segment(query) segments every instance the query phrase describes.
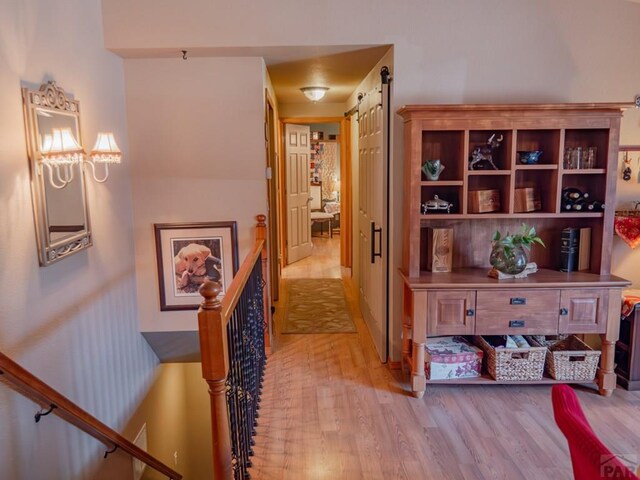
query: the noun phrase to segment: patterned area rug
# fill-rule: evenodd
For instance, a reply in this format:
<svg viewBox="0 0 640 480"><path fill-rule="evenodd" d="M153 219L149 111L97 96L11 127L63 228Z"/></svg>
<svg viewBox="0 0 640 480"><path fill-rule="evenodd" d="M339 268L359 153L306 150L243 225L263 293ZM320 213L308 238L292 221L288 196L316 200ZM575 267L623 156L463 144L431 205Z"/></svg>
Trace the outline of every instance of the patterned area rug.
<svg viewBox="0 0 640 480"><path fill-rule="evenodd" d="M355 333L356 329L347 305L342 280L338 279L291 279L286 282L288 297L285 314L284 327L282 333L289 334L328 333Z"/></svg>

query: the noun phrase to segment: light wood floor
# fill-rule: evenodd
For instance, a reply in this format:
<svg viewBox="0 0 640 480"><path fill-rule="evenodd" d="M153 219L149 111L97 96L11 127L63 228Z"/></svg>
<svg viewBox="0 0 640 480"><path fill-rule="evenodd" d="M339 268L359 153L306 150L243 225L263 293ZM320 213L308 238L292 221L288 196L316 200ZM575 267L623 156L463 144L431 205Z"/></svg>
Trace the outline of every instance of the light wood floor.
<svg viewBox="0 0 640 480"><path fill-rule="evenodd" d="M429 386L423 400L409 396L407 383L400 372L392 372L379 362L357 307L352 282L345 278L349 302L358 330L358 334L282 335L278 334L279 308L276 314L275 350L268 360L252 472L253 479L492 479L572 479L569 454L564 438L554 424L549 386ZM595 431L614 453L640 454L640 394L617 389L611 398L605 398L586 388L579 388L580 399ZM309 269L317 272L324 271L322 266L314 265Z"/></svg>
<svg viewBox="0 0 640 480"><path fill-rule="evenodd" d="M340 266L340 236L335 236L332 238L316 237L312 237L313 246L312 255L293 264L289 265L282 270L282 278L338 278L349 275L349 270Z"/></svg>

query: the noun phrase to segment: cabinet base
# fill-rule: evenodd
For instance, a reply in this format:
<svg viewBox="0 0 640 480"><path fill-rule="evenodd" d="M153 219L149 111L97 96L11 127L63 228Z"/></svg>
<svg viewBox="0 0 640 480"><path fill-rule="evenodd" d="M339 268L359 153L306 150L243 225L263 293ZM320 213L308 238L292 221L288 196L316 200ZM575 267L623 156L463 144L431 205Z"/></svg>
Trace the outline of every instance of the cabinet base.
<svg viewBox="0 0 640 480"><path fill-rule="evenodd" d="M640 390L640 380L630 380L619 374L618 375L617 382L621 387L629 391L635 391Z"/></svg>

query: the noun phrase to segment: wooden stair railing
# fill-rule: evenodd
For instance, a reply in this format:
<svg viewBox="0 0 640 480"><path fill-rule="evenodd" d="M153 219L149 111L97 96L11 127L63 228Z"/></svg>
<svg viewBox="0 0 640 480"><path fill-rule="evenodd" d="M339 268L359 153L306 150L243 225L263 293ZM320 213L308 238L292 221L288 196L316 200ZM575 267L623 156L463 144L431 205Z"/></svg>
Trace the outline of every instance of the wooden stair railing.
<svg viewBox="0 0 640 480"><path fill-rule="evenodd" d="M18 392L41 406L46 411L36 413L34 421L38 422L42 416L52 413L102 442L109 448L105 453L105 457L119 449L144 463L173 480L182 480L182 475L172 469L103 423L5 355L0 352L0 380L2 380Z"/></svg>
<svg viewBox="0 0 640 480"><path fill-rule="evenodd" d="M217 299L222 287L216 282L205 282L199 290L204 298L198 313L198 317L203 377L209 386L212 420L213 454L213 476L216 480L245 479L250 478L251 456L257 422L261 390L266 360L265 346L270 344L267 300L266 277L267 264L265 240L266 236L265 215L257 215L258 223L256 227L256 242L221 300Z"/></svg>

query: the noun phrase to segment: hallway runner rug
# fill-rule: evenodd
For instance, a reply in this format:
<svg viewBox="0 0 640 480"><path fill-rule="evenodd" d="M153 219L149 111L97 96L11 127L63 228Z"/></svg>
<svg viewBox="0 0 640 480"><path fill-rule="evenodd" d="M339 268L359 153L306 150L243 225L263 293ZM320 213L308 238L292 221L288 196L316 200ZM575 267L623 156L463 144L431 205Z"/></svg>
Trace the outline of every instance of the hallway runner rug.
<svg viewBox="0 0 640 480"><path fill-rule="evenodd" d="M341 279L326 279L291 279L286 281L287 297L283 333L288 334L327 333L356 333L356 328L351 317L346 301L343 283Z"/></svg>

